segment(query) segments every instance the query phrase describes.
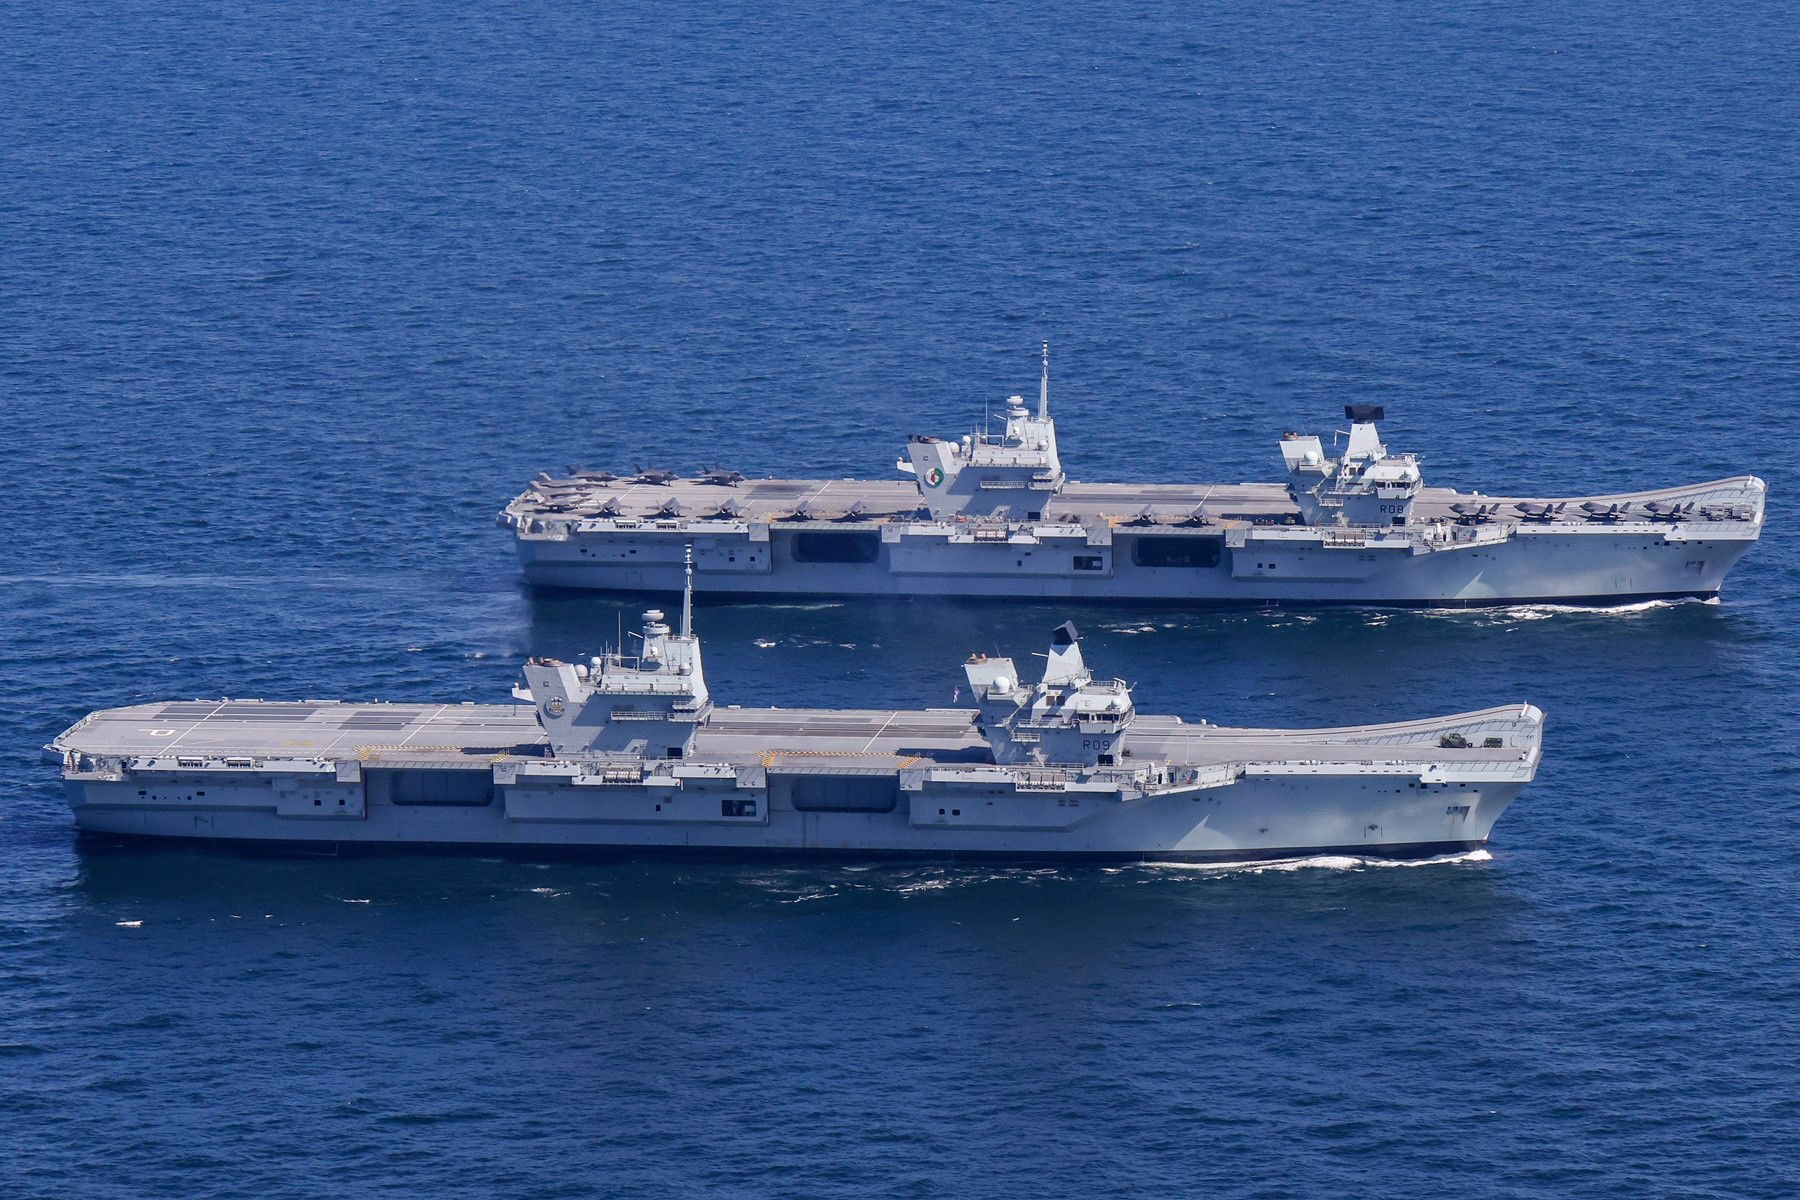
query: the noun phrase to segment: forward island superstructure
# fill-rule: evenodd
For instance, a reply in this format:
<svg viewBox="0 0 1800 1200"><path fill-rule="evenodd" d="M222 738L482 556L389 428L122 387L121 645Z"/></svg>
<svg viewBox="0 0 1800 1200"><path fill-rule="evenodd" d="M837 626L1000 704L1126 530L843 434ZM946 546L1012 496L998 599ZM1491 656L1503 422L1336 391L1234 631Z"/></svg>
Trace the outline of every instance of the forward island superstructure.
<svg viewBox="0 0 1800 1200"><path fill-rule="evenodd" d="M526 580L537 586L631 591L679 589L685 547L694 547L702 591L748 595L886 595L1143 600L1206 604L1349 604L1457 607L1517 603L1620 604L1652 599L1712 597L1763 527L1765 484L1751 475L1659 490L1566 499L1492 496L1427 487L1415 456L1391 453L1380 438L1381 406L1348 404L1342 445L1289 433L1281 441L1285 483L1224 485L1086 484L1065 477L1049 406L1048 348L1035 412L1017 395L1007 402L1003 426L952 439L916 435L907 442L897 481L749 479L736 470L711 469L691 479L657 468L621 475L572 468L566 476L541 475L499 515L514 536Z"/></svg>
<svg viewBox="0 0 1800 1200"><path fill-rule="evenodd" d="M713 703L686 599L679 633L655 609L644 614L638 655L612 650L583 662L529 659L512 705L233 700L162 702L95 712L48 746L61 768L80 830L89 835L342 850L429 847L549 853L575 851L1217 862L1253 861L1329 853L1390 857L1448 854L1478 847L1539 765L1543 715L1527 703L1431 719L1317 730L1230 728L1138 713L1128 684L1091 675L1071 624L1055 630L1041 680L1028 684L1011 658L971 656L962 681L976 707L914 710L747 709Z"/></svg>

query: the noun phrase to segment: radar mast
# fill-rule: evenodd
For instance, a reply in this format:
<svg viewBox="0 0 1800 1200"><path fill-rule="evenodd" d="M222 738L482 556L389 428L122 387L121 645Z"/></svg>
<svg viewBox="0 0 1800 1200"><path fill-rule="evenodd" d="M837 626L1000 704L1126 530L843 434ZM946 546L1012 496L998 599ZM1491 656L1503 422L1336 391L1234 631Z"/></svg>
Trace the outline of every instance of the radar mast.
<svg viewBox="0 0 1800 1200"><path fill-rule="evenodd" d="M1048 341L1042 342L1042 370L1040 390L1040 399L1038 408L1037 419L1041 422L1048 420L1049 361L1050 357Z"/></svg>

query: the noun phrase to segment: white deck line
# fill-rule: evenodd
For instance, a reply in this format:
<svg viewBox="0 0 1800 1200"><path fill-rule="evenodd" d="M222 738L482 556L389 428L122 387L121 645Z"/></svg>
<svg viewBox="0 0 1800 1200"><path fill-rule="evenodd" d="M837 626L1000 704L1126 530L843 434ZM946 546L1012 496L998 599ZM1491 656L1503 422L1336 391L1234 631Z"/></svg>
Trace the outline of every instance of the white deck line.
<svg viewBox="0 0 1800 1200"><path fill-rule="evenodd" d="M898 710L891 712L875 734L871 736L863 748L863 753L871 752L875 744L886 731L900 715Z"/></svg>
<svg viewBox="0 0 1800 1200"><path fill-rule="evenodd" d="M178 733L165 749L164 753L176 751L182 740L219 712L224 706L224 701L213 702L213 711L196 720L185 729Z"/></svg>
<svg viewBox="0 0 1800 1200"><path fill-rule="evenodd" d="M413 726L397 744L402 747L407 746L416 734L424 732L451 706L441 704L436 707L434 711L417 722Z"/></svg>

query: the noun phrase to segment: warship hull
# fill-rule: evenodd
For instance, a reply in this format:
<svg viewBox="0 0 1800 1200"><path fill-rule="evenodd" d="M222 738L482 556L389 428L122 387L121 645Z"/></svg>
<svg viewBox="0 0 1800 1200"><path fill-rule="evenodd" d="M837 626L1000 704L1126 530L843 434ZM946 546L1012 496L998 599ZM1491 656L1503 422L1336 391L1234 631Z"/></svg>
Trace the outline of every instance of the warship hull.
<svg viewBox="0 0 1800 1200"><path fill-rule="evenodd" d="M1527 704L1424 721L1309 731L1231 729L1144 717L1133 728L1133 759L1102 769L1002 767L986 760L972 712L958 711L721 710L681 758L559 758L549 751L533 707L198 701L106 710L91 715L53 742L79 830L91 840L174 841L323 852L466 850L537 855L682 854L744 856L1207 862L1259 861L1329 853L1381 857L1434 855L1479 847L1538 765L1543 715Z"/></svg>
<svg viewBox="0 0 1800 1200"><path fill-rule="evenodd" d="M732 845L722 844L572 840L540 841L446 840L277 838L262 836L227 837L214 833L188 834L139 833L80 828L76 837L82 848L97 851L184 847L258 856L300 857L318 855L346 858L397 855L459 855L541 861L613 861L627 859L685 859L723 861L952 863L983 862L1023 865L1087 864L1094 865L1159 864L1202 866L1275 863L1324 858L1400 861L1434 860L1486 849L1487 839L1391 844L1354 843L1331 846L1258 847L1239 849L1133 851L1126 850L1012 849L947 850L941 847L891 848L858 846Z"/></svg>
<svg viewBox="0 0 1800 1200"><path fill-rule="evenodd" d="M693 547L698 592L742 596L842 595L1146 601L1204 605L1348 605L1464 607L1529 603L1615 605L1653 599L1713 597L1762 530L1762 481L1747 477L1684 488L1596 498L1595 506L1717 504L1734 516L1680 521L1642 519L1460 520L1451 508L1472 498L1427 488L1404 528L1307 527L1283 488L1271 485L1152 490L1070 485L1048 521L926 520L911 511L917 499L904 485L751 481L729 489L682 483L592 485L614 513L546 512L541 498L522 497L501 518L513 530L525 580L534 587L624 592L680 590L685 549ZM728 489L742 510L733 518L710 515ZM1204 501L1222 516L1200 523L1179 516ZM808 517L792 519L796 496L804 496ZM1480 499L1483 504L1558 503Z"/></svg>

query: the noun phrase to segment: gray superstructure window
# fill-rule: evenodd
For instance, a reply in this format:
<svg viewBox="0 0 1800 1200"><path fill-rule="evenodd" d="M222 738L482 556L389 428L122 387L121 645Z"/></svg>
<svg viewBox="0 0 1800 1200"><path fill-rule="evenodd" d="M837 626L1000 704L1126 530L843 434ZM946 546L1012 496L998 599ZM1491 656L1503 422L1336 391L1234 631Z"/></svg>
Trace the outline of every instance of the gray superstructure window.
<svg viewBox="0 0 1800 1200"><path fill-rule="evenodd" d="M848 812L883 813L892 811L898 803L898 776L865 776L803 775L788 777L789 798L794 809L805 812Z"/></svg>
<svg viewBox="0 0 1800 1200"><path fill-rule="evenodd" d="M397 806L483 806L492 803L495 797L492 776L488 771L462 770L372 770L367 773L369 799L378 802L383 799Z"/></svg>
<svg viewBox="0 0 1800 1200"><path fill-rule="evenodd" d="M1149 535L1133 538L1131 548L1132 561L1135 565L1153 567L1208 568L1218 566L1222 559L1223 539L1218 537L1169 535Z"/></svg>
<svg viewBox="0 0 1800 1200"><path fill-rule="evenodd" d="M873 531L800 531L795 534L792 548L795 561L814 563L873 563L878 561L880 553L880 534Z"/></svg>

